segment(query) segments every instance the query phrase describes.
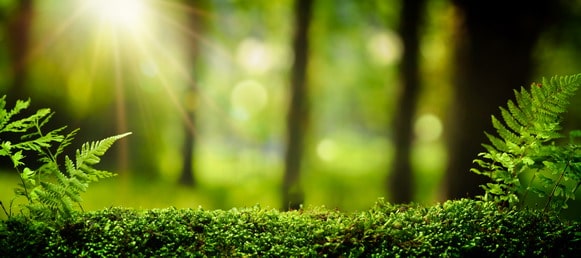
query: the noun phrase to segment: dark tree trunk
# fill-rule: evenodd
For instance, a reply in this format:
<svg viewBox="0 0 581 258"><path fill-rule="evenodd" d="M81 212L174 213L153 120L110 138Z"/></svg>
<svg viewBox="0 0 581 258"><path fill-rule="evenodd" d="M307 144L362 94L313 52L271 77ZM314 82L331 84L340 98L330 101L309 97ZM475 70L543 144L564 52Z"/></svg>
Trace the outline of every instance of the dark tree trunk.
<svg viewBox="0 0 581 258"><path fill-rule="evenodd" d="M399 30L402 39L404 51L402 62L400 65L401 92L399 98L398 108L394 120L394 142L396 151L393 165L391 173L388 179L388 188L390 195L392 201L398 203L408 203L412 201L413 197L413 172L411 168L410 157L412 140L413 136L412 131L412 120L415 114L417 103L418 94L420 89L419 60L419 46L420 42L419 33L425 6L425 0L403 0L402 6Z"/></svg>
<svg viewBox="0 0 581 258"><path fill-rule="evenodd" d="M283 198L283 209L298 209L305 199L300 184L300 176L301 162L304 145L304 136L306 132L309 116L309 110L307 86L307 74L308 52L309 48L308 39L308 31L312 13L313 0L296 0L295 5L295 31L293 44L294 58L291 74L291 89L290 104L287 116L287 148L282 192Z"/></svg>
<svg viewBox="0 0 581 258"><path fill-rule="evenodd" d="M548 19L552 5L551 0L517 1L508 2L499 0L485 1L455 0L454 3L460 14L459 30L457 34L454 82L455 94L448 134L449 164L445 178L446 199L454 199L482 194L479 185L485 183L484 178L469 171L474 166L472 162L483 149L480 144L487 142L484 131L493 132L490 119L491 114L498 114L498 106L506 104L507 100L513 97L513 89L530 84L533 66L532 53L541 32Z"/></svg>
<svg viewBox="0 0 581 258"><path fill-rule="evenodd" d="M197 87L196 83L195 72L192 70L192 77L186 90L185 95L185 104L187 116L189 120L183 121L184 140L183 153L183 162L182 169L179 180L180 184L193 187L196 185L195 174L195 150L197 140L195 126L197 102ZM190 38L192 43L189 51L190 55L189 60L191 67L195 67L195 64L199 56L200 45L199 39L203 30L204 21L201 15L205 7L205 1L191 1L190 4L194 12L190 14L190 25L189 27L193 35Z"/></svg>
<svg viewBox="0 0 581 258"><path fill-rule="evenodd" d="M29 98L26 89L27 74L28 68L27 68L30 40L30 32L33 16L33 0L21 0L16 6L14 10L7 11L5 7L0 14L0 18L3 26L5 39L8 49L8 60L10 67L10 74L2 74L10 79L10 85L7 85L7 92L0 92L0 97L6 94L7 98L8 106L13 105L17 99L25 100ZM12 169L12 162L4 157L0 157L0 168ZM36 161L36 157L26 157L26 164L30 164ZM12 135L3 140L16 141L21 139L11 139Z"/></svg>
<svg viewBox="0 0 581 258"><path fill-rule="evenodd" d="M34 0L19 0L15 10L9 17L7 32L8 32L7 38L9 46L10 62L12 73L12 83L9 94L11 99L27 99L28 97L26 93L25 85L27 80L28 64L28 58L30 43L30 38L31 26L33 18L33 10Z"/></svg>
<svg viewBox="0 0 581 258"><path fill-rule="evenodd" d="M183 164L182 169L179 180L180 184L193 187L196 183L194 176L195 170L194 159L196 136L195 130L189 126L186 122L184 125L184 134L185 132L183 151ZM190 118L194 121L195 117L195 113L193 111L189 111L188 114Z"/></svg>

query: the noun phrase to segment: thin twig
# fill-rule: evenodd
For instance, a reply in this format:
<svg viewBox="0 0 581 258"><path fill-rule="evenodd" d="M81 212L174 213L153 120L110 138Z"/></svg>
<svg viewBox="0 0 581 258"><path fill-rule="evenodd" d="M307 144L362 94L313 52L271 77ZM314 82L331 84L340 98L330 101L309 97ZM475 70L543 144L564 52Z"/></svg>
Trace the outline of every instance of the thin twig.
<svg viewBox="0 0 581 258"><path fill-rule="evenodd" d="M561 173L553 188L546 204L544 208L544 212L546 212L550 203L552 200L556 191L556 190L564 176L565 173L570 164L570 160L569 160Z"/></svg>
<svg viewBox="0 0 581 258"><path fill-rule="evenodd" d="M33 202L29 195L28 194L28 190L26 184L26 183L22 177L22 175L19 169L17 167L15 168L19 175L19 178L21 182L24 189L24 195L27 199L29 203L31 203Z"/></svg>
<svg viewBox="0 0 581 258"><path fill-rule="evenodd" d="M5 207L1 201L0 200L0 205L7 216L9 218L11 217L11 213L10 215L5 208Z"/></svg>

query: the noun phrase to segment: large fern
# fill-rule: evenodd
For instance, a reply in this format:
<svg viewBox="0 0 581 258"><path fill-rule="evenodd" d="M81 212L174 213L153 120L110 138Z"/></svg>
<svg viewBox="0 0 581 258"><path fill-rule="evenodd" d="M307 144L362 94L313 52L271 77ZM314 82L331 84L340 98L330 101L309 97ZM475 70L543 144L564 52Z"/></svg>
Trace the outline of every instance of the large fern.
<svg viewBox="0 0 581 258"><path fill-rule="evenodd" d="M21 182L15 190L16 197L22 196L26 198L28 202L25 207L35 219L64 219L69 217L74 209L74 203L78 204L82 201L80 194L86 191L90 182L95 182L100 179L115 176L111 172L95 169L93 166L100 162L100 158L112 145L115 141L126 136L130 133L113 136L102 140L83 144L81 148L76 151L74 161L68 156L60 158L66 147L70 145L79 129L74 130L66 135L61 134L67 127L62 127L45 133L44 127L53 114L49 109L42 109L30 116L20 119L12 119L28 108L30 101L17 101L13 110L6 110L5 96L0 99L0 156L6 156L10 158L16 171L19 175ZM35 168L23 162L23 157L33 155L37 157L41 165ZM14 143L2 139L7 134L12 134L13 138L20 138ZM2 206L5 212L10 216L6 209ZM60 165L59 160L65 163Z"/></svg>
<svg viewBox="0 0 581 258"><path fill-rule="evenodd" d="M568 199L573 199L581 181L581 149L575 141L581 135L580 131L570 131L570 143L565 145L558 145L558 139L563 138L561 131L562 114L566 111L570 100L581 85L581 74L571 76L553 77L548 80L543 78L542 83L533 83L528 91L523 86L519 91L515 90L515 96L516 102L509 100L506 107L500 107L502 121L492 115L492 123L498 135L486 134L491 144L482 144L487 152L480 153L479 158L474 161L480 168L473 168L473 172L490 177L493 181L482 186L485 190L485 194L482 199L496 202L503 205L514 206L518 204L522 206L527 198L529 192L534 192L540 197L546 199L545 209L550 206L556 209L566 208Z"/></svg>

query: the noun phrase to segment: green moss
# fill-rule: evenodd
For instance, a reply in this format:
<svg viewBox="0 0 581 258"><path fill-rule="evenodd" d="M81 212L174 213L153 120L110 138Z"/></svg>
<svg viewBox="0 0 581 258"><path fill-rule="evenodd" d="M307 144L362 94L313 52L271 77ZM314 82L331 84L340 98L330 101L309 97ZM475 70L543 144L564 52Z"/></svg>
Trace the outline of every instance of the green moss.
<svg viewBox="0 0 581 258"><path fill-rule="evenodd" d="M255 207L228 210L178 209L173 208L148 210L139 210L116 208L86 213L76 213L71 220L59 223L34 222L19 216L0 222L0 256L14 255L23 256L233 256L266 256L270 257L291 256L406 256L490 256L494 257L569 256L581 252L581 223L559 220L556 214L541 213L531 210L500 210L494 203L470 200L451 201L428 207L417 205L393 205L380 199L374 207L366 211L349 214L323 208L316 208L287 212Z"/></svg>

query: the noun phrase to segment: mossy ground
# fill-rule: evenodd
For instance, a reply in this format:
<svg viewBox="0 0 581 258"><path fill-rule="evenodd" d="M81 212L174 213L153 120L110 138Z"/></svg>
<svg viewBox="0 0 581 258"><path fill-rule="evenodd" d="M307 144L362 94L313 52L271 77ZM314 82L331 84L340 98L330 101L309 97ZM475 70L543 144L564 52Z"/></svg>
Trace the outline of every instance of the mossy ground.
<svg viewBox="0 0 581 258"><path fill-rule="evenodd" d="M572 221L562 221L554 214L548 214L533 210L504 210L491 203L464 199L427 207L419 205L395 205L379 200L373 208L362 212L346 213L319 207L286 212L262 208L258 206L227 210L179 209L174 208L142 210L115 208L76 214L70 221L58 223L31 221L19 215L0 222L0 256L121 256L125 257L178 256L228 256L239 257L254 256L279 257L283 256L316 257L390 256L497 257L520 257L543 256L550 257L571 256L581 252L581 223Z"/></svg>

